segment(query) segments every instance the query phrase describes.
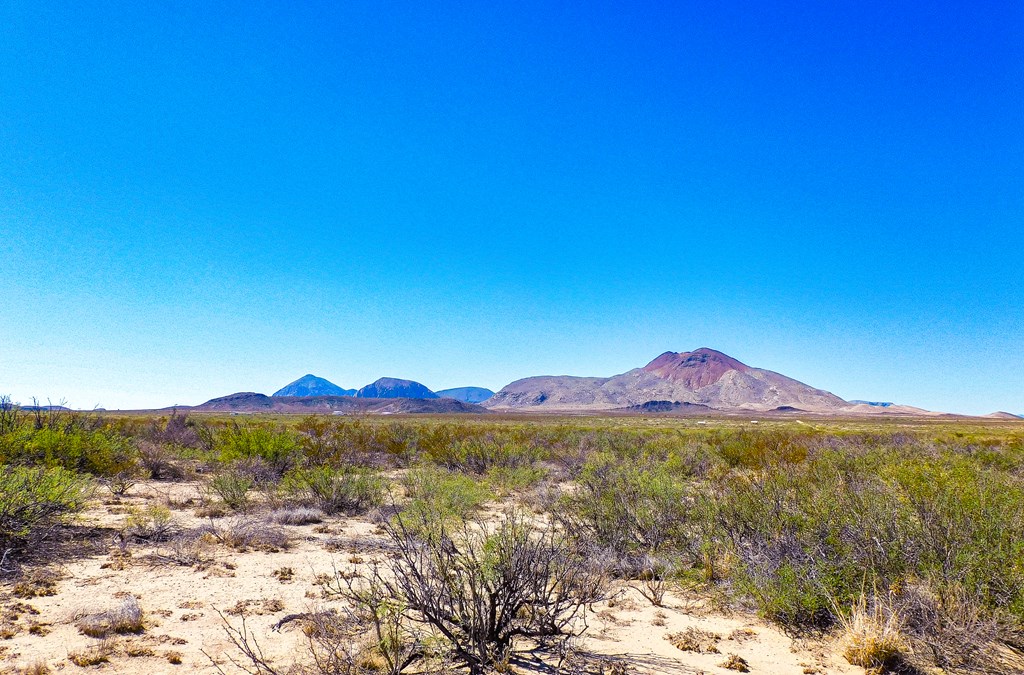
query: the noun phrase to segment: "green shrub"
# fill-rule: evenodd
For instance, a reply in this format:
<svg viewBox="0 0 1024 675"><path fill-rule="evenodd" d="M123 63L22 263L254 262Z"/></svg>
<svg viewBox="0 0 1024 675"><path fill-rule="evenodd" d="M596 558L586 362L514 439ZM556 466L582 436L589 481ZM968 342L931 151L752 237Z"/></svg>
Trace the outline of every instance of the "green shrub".
<svg viewBox="0 0 1024 675"><path fill-rule="evenodd" d="M666 463L654 460L622 459L610 453L602 453L590 459L584 466L578 479L578 490L567 494L563 500L561 515L578 535L623 555L640 555L670 550L695 553L700 546L692 514L695 505L693 488L687 476Z"/></svg>
<svg viewBox="0 0 1024 675"><path fill-rule="evenodd" d="M739 562L733 576L739 590L755 598L763 614L783 624L798 626L825 626L835 622L833 599L855 597L865 580L884 586L904 576L914 557L907 547L912 525L893 492L881 480L855 468L845 468L826 458L800 465L774 465L757 472L735 474L724 481L710 498L722 538L719 543Z"/></svg>
<svg viewBox="0 0 1024 675"><path fill-rule="evenodd" d="M315 507L328 514L343 513L360 513L382 503L385 491L385 483L379 476L368 470L351 466L343 466L339 468L321 466L310 468L296 468L286 474L281 483L281 491L290 498L304 505Z"/></svg>
<svg viewBox="0 0 1024 675"><path fill-rule="evenodd" d="M892 467L889 473L914 521L913 544L918 550L918 572L929 579L939 592L960 587L988 607L1009 609L1024 620L1024 482L1011 475L981 468L976 461L964 457L947 455L934 462L904 461Z"/></svg>
<svg viewBox="0 0 1024 675"><path fill-rule="evenodd" d="M209 489L230 508L237 511L245 511L249 505L249 493L254 486L254 481L249 477L234 471L229 470L214 476L209 483Z"/></svg>
<svg viewBox="0 0 1024 675"><path fill-rule="evenodd" d="M531 465L541 457L537 448L529 444L511 441L505 442L487 438L463 440L455 440L446 445L439 444L431 446L424 454L424 458L448 469L464 471L482 475L493 468L516 468Z"/></svg>
<svg viewBox="0 0 1024 675"><path fill-rule="evenodd" d="M486 486L479 481L460 473L454 473L428 464L410 470L404 481L407 495L410 499L403 510L406 519L410 522L428 522L440 525L457 520L463 520L492 496Z"/></svg>
<svg viewBox="0 0 1024 675"><path fill-rule="evenodd" d="M80 429L76 427L55 429L46 427L36 430L23 425L17 432L7 434L0 449L5 462L15 464L56 467L100 477L114 476L120 474L135 474L138 470L138 452L134 444L127 438L113 431Z"/></svg>
<svg viewBox="0 0 1024 675"><path fill-rule="evenodd" d="M244 460L263 460L280 476L296 463L299 455L299 447L296 436L290 431L263 424L249 424L247 425L233 425L219 431L215 436L214 444L220 461L225 464Z"/></svg>
<svg viewBox="0 0 1024 675"><path fill-rule="evenodd" d="M175 528L175 524L170 511L166 506L152 505L143 509L135 508L131 509L122 529L122 534L138 539L157 542L168 540Z"/></svg>
<svg viewBox="0 0 1024 675"><path fill-rule="evenodd" d="M541 481L547 475L547 471L541 467L527 465L514 467L496 466L487 471L486 478L487 482L495 492L502 496L529 488Z"/></svg>
<svg viewBox="0 0 1024 675"><path fill-rule="evenodd" d="M7 552L44 539L56 525L63 523L82 509L91 492L92 485L88 479L61 468L33 468L14 466L0 466L0 563Z"/></svg>

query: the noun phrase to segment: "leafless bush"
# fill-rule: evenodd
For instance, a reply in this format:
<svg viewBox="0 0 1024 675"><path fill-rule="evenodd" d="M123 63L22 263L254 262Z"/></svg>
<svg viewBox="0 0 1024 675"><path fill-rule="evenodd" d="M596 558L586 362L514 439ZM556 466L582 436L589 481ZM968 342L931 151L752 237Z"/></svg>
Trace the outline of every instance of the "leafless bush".
<svg viewBox="0 0 1024 675"><path fill-rule="evenodd" d="M386 527L395 557L387 565L364 574L337 571L320 582L327 597L346 601L342 609L288 616L280 624L303 619L314 673L357 675L376 671L397 675L414 665L421 670L426 659L458 661L476 675L507 665L519 638L529 639L536 648L550 650L562 660L568 654L567 643L586 628L585 615L589 605L606 597L606 575L548 523L538 525L519 512L508 513L496 527L466 522L452 535L447 528L405 522L400 518ZM225 620L225 629L242 658L233 664L254 675L279 675L284 671L267 659L244 622L238 629ZM426 650L427 643L444 645L442 649Z"/></svg>
<svg viewBox="0 0 1024 675"><path fill-rule="evenodd" d="M105 482L111 494L116 497L124 496L129 490L137 484L139 476L134 470L123 470L109 477Z"/></svg>
<svg viewBox="0 0 1024 675"><path fill-rule="evenodd" d="M210 447L203 437L208 430L201 423L197 424L185 414L179 414L174 409L171 415L161 427L160 420L154 423L148 435L154 442L160 445L171 445L191 448Z"/></svg>
<svg viewBox="0 0 1024 675"><path fill-rule="evenodd" d="M606 578L550 524L536 526L521 513L507 514L493 532L481 523L465 523L454 537L445 527L429 527L420 523L407 524L401 519L385 528L398 552L391 569L392 577L381 580L392 597L403 599L411 612L446 638L455 656L469 667L471 673L482 673L489 667L508 662L517 638L529 638L543 644L558 644L583 628L587 606L605 597Z"/></svg>
<svg viewBox="0 0 1024 675"><path fill-rule="evenodd" d="M21 425L22 413L20 406L12 401L9 395L0 395L0 434L4 434L16 429Z"/></svg>
<svg viewBox="0 0 1024 675"><path fill-rule="evenodd" d="M155 480L180 481L186 479L186 471L184 467L175 457L174 453L166 445L148 440L143 440L138 443L140 465L149 477Z"/></svg>
<svg viewBox="0 0 1024 675"><path fill-rule="evenodd" d="M676 563L669 558L648 555L643 557L641 564L641 572L639 576L639 584L637 589L654 607L663 607L664 597L670 585L677 568Z"/></svg>
<svg viewBox="0 0 1024 675"><path fill-rule="evenodd" d="M236 628L222 613L218 611L225 632L235 649L242 655L243 661L236 660L231 653L225 652L226 658L240 670L251 675L286 675L288 671L278 668L265 656L254 635L247 627L246 618L242 615L240 628ZM204 654L221 675L227 675L215 658L203 650Z"/></svg>
<svg viewBox="0 0 1024 675"><path fill-rule="evenodd" d="M210 545L205 537L199 536L194 532L190 532L174 538L162 545L147 557L148 561L155 564L174 565L185 567L196 567L201 569L213 562L213 556L210 550Z"/></svg>
<svg viewBox="0 0 1024 675"><path fill-rule="evenodd" d="M319 613L314 616L306 631L314 661L321 673L355 673L369 671L398 675L425 655L420 630L412 622L399 598L394 597L378 567L374 566L368 574L336 573L322 585L327 595L348 601L344 613Z"/></svg>

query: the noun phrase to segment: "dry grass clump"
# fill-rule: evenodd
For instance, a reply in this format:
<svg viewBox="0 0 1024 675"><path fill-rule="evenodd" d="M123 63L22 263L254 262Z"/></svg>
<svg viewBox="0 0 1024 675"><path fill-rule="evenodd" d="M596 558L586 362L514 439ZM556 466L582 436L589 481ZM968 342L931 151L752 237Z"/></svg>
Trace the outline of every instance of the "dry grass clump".
<svg viewBox="0 0 1024 675"><path fill-rule="evenodd" d="M94 666L109 662L111 656L114 650L114 645L107 640L104 640L99 644L89 648L69 653L68 658L72 663L82 668Z"/></svg>
<svg viewBox="0 0 1024 675"><path fill-rule="evenodd" d="M142 611L134 597L129 595L125 597L120 606L114 609L95 614L91 614L81 617L76 624L79 630L85 635L96 638L104 638L114 634L142 633L145 629Z"/></svg>
<svg viewBox="0 0 1024 675"><path fill-rule="evenodd" d="M154 655L153 649L145 645L131 644L124 648L125 655L131 658L135 658L150 657Z"/></svg>
<svg viewBox="0 0 1024 675"><path fill-rule="evenodd" d="M49 570L38 570L28 574L13 585L12 593L16 598L27 599L39 597L53 596L57 594L57 583L61 578L59 574Z"/></svg>
<svg viewBox="0 0 1024 675"><path fill-rule="evenodd" d="M250 600L240 600L232 607L224 611L226 614L235 616L266 615L277 613L284 610L284 604L279 598L271 598L270 599Z"/></svg>
<svg viewBox="0 0 1024 675"><path fill-rule="evenodd" d="M735 654L729 654L725 661L720 663L719 667L729 670L733 670L739 672L750 672L750 668L748 662L743 658Z"/></svg>
<svg viewBox="0 0 1024 675"><path fill-rule="evenodd" d="M842 654L851 664L884 672L895 665L907 648L907 642L903 634L903 620L901 616L878 597L869 606L866 596L862 593L851 609L849 618L840 613L843 634L842 643Z"/></svg>
<svg viewBox="0 0 1024 675"><path fill-rule="evenodd" d="M666 639L679 650L700 653L721 653L716 644L722 639L718 634L702 630L695 627L690 627L683 631L666 635Z"/></svg>
<svg viewBox="0 0 1024 675"><path fill-rule="evenodd" d="M982 600L959 586L939 593L926 582L906 586L897 594L890 594L888 602L903 619L903 633L910 646L905 659L925 668L933 664L950 672L983 672L987 675L1017 675L1024 672L1024 656L1019 647L1024 644L1024 635L1018 618L1005 612L993 612L985 608Z"/></svg>
<svg viewBox="0 0 1024 675"><path fill-rule="evenodd" d="M301 507L288 507L275 510L268 514L267 518L272 522L282 525L291 525L295 526L322 523L325 513L319 509L299 506Z"/></svg>
<svg viewBox="0 0 1024 675"><path fill-rule="evenodd" d="M32 664L24 668L17 671L18 675L49 675L52 671L46 663L45 661L37 661Z"/></svg>

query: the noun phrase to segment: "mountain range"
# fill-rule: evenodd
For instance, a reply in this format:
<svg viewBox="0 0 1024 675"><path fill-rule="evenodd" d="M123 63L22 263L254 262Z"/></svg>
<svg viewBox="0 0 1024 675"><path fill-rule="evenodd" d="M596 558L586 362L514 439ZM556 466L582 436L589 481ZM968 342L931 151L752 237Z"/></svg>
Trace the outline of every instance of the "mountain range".
<svg viewBox="0 0 1024 675"><path fill-rule="evenodd" d="M375 398L348 396L273 396L252 392L241 392L211 400L189 409L202 412L264 412L287 413L365 413L382 414L405 413L433 414L444 413L487 413L485 408L448 398Z"/></svg>
<svg viewBox="0 0 1024 675"><path fill-rule="evenodd" d="M435 392L415 381L385 377L357 390L347 389L309 373L269 396L253 393L240 393L214 399L195 408L200 410L305 411L330 410L344 412L530 412L620 411L629 413L704 414L711 412L763 412L849 415L874 414L907 415L941 415L920 408L892 403L861 400L846 401L836 395L773 371L750 366L722 352L703 347L690 352L664 352L644 366L608 377L550 376L527 377L508 384L496 393L481 387L460 387ZM997 412L986 417L1001 419L1020 419L1011 413Z"/></svg>
<svg viewBox="0 0 1024 675"><path fill-rule="evenodd" d="M309 373L274 392L271 396L275 398L292 397L326 397L393 398L428 399L441 398L451 398L465 403L478 404L493 396L494 392L488 388L470 386L447 389L435 392L415 381L385 377L359 389L345 389L323 378Z"/></svg>

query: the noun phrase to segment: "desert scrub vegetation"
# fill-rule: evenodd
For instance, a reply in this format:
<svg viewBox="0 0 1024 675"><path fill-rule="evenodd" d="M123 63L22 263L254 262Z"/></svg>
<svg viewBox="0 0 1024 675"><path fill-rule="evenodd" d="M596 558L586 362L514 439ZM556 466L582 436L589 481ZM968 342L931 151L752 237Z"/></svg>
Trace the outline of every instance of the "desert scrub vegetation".
<svg viewBox="0 0 1024 675"><path fill-rule="evenodd" d="M47 468L43 467L5 466L0 465L0 571L12 560L13 556L25 551L26 547L37 546L48 538L56 527L67 522L82 509L93 488L88 479L59 467Z"/></svg>
<svg viewBox="0 0 1024 675"><path fill-rule="evenodd" d="M134 480L196 480L206 496L203 515L232 517L192 534L173 532L166 541L157 522L135 522L129 538L171 549L179 539L244 548L282 548L281 529L266 524L297 524L341 514L362 514L392 499L380 512L384 528L402 527L424 555L436 541L461 541L464 524L502 507L529 502L538 521L554 520L568 550L581 551L661 605L684 585L754 610L788 630L865 634L883 625L912 666L945 668L947 672L1000 672L1006 656L1024 644L1024 431L1012 424L876 421L794 423L767 421L755 428L736 420L711 420L701 427L685 419L441 417L260 416L252 418L174 413L158 418L38 409L28 413L0 400L0 554L6 553L6 567L38 537L63 525L84 505L93 484L123 485ZM184 549L173 556L186 564L194 557ZM272 532L271 541L257 542L260 529Z"/></svg>

